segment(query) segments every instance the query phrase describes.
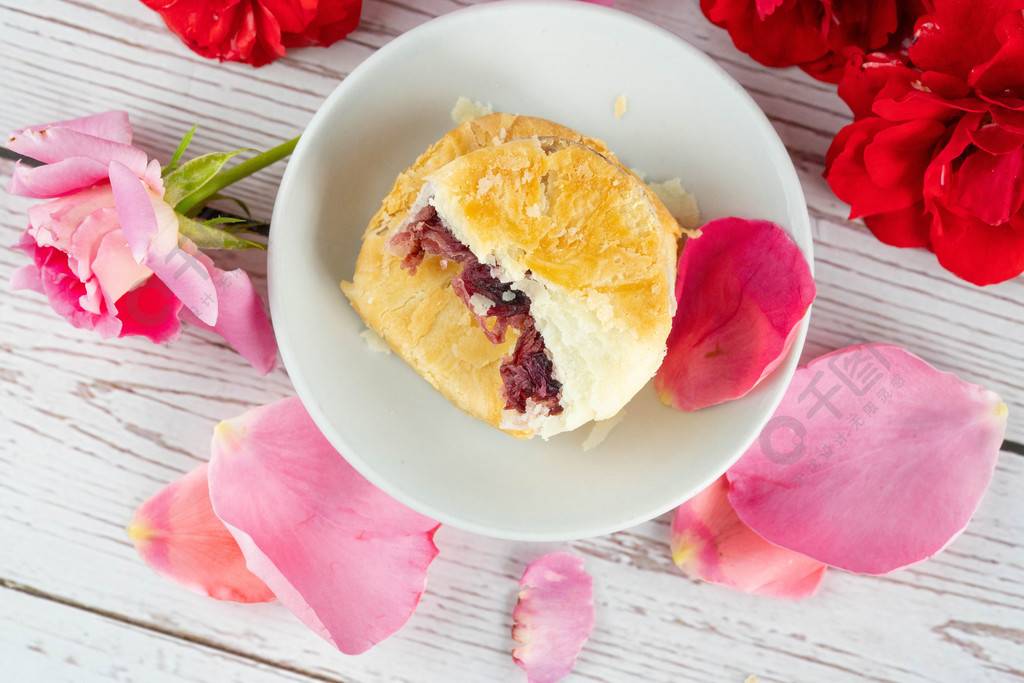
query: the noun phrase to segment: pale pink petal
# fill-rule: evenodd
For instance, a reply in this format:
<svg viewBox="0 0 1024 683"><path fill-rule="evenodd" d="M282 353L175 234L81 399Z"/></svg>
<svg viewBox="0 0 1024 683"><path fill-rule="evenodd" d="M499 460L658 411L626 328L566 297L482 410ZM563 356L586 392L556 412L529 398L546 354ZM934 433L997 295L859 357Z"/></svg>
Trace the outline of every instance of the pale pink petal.
<svg viewBox="0 0 1024 683"><path fill-rule="evenodd" d="M177 218L170 207L146 190L146 186L133 171L116 160L109 165L109 176L119 221L132 255L140 263L151 269L183 303L190 310L208 326L216 323L218 311L216 290L208 271L189 253L177 246Z"/></svg>
<svg viewBox="0 0 1024 683"><path fill-rule="evenodd" d="M217 426L213 441L209 479L213 509L236 537L251 569L270 586L284 605L312 629L346 654L360 654L401 627L410 617L424 591L427 568L438 552L432 538L438 524L394 501L360 476L323 437L298 399L292 398L255 409Z"/></svg>
<svg viewBox="0 0 1024 683"><path fill-rule="evenodd" d="M11 275L10 284L12 290L20 290L24 289L43 294L45 293L39 267L33 263L16 269ZM18 242L14 244L13 248L23 251L33 258L38 247L30 229L20 234Z"/></svg>
<svg viewBox="0 0 1024 683"><path fill-rule="evenodd" d="M244 558L235 540L212 511L207 480L208 464L203 464L181 478L169 484L138 508L128 529L129 535L143 559L158 573L177 582L189 590L218 599L242 602L262 602L274 599L274 595L264 583L246 568Z"/></svg>
<svg viewBox="0 0 1024 683"><path fill-rule="evenodd" d="M140 285L153 275L152 271L136 262L130 253L122 233L115 230L107 233L95 243L96 252L91 268L110 307L115 308L114 304L127 293ZM86 221L81 226L86 228Z"/></svg>
<svg viewBox="0 0 1024 683"><path fill-rule="evenodd" d="M133 257L140 263L144 263L153 242L157 237L159 227L154 209L148 193L136 173L125 165L114 162L106 169L110 179L110 184L122 229Z"/></svg>
<svg viewBox="0 0 1024 683"><path fill-rule="evenodd" d="M77 157L37 167L30 167L20 162L16 163L14 171L7 187L7 191L14 195L36 198L44 198L59 197L93 185L107 179L108 173L107 165L92 159Z"/></svg>
<svg viewBox="0 0 1024 683"><path fill-rule="evenodd" d="M860 573L881 574L919 562L938 553L965 528L990 482L1006 428L1007 409L996 394L936 370L903 349L891 345L869 344L850 347L827 355L798 370L782 402L757 441L726 474L731 486L729 497L741 519L766 540L837 567Z"/></svg>
<svg viewBox="0 0 1024 683"><path fill-rule="evenodd" d="M106 165L115 160L125 164L140 176L145 173L148 162L145 152L129 145L116 142L68 128L50 126L38 130L28 129L12 136L8 143L10 149L44 163L50 164L73 158L88 158Z"/></svg>
<svg viewBox="0 0 1024 683"><path fill-rule="evenodd" d="M184 248L191 251L209 273L217 292L218 312L216 324L211 327L192 315L185 314L186 321L211 330L220 335L261 374L266 374L276 367L278 349L275 336L261 298L255 290L247 274L241 269L225 271L214 266L212 260L190 243L185 243Z"/></svg>
<svg viewBox="0 0 1024 683"><path fill-rule="evenodd" d="M39 293L45 293L39 271L34 265L25 265L13 271L10 280L10 286L13 291L25 289Z"/></svg>
<svg viewBox="0 0 1024 683"><path fill-rule="evenodd" d="M133 134L128 115L125 111L112 110L98 114L26 128L25 131L40 131L49 127L65 128L120 143L131 144ZM11 133L12 138L19 133Z"/></svg>
<svg viewBox="0 0 1024 683"><path fill-rule="evenodd" d="M512 653L515 663L526 672L529 683L552 683L561 679L571 671L579 653L590 634L595 622L592 578L583 568L583 559L570 553L554 552L543 556L529 565L522 575L517 603L514 609L512 637L519 645Z"/></svg>
<svg viewBox="0 0 1024 683"><path fill-rule="evenodd" d="M789 599L801 599L815 594L820 584L827 566L810 558L767 542L741 521L727 498L729 486L724 475L677 509L672 521L671 534L672 557L677 566L690 576L747 592Z"/></svg>
<svg viewBox="0 0 1024 683"><path fill-rule="evenodd" d="M83 189L72 194L30 207L28 213L31 231L40 246L54 246L66 252L71 251L70 244L74 234L81 222L89 215L98 210L114 206L113 196L108 182Z"/></svg>
<svg viewBox="0 0 1024 683"><path fill-rule="evenodd" d="M663 401L681 410L693 411L745 395L779 364L790 347L796 328L816 294L809 265L794 241L778 226L768 221L722 218L703 225L700 237L688 240L680 257L676 290L678 306L667 344L668 352L655 377L655 387Z"/></svg>
<svg viewBox="0 0 1024 683"><path fill-rule="evenodd" d="M50 234L54 236L54 240L51 244L68 253L70 266L74 274L81 280L85 281L93 275L92 262L96 257L102 240L109 232L117 230L119 226L116 213L111 205L88 213L75 227L60 220L53 226L58 230L65 226L67 231L56 232L51 229ZM48 218L53 218L52 213Z"/></svg>

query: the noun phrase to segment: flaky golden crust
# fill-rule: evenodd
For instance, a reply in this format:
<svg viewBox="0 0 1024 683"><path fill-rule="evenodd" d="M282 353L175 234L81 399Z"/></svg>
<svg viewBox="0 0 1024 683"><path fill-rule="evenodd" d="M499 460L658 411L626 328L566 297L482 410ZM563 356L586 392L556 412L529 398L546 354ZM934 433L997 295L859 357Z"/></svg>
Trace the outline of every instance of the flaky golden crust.
<svg viewBox="0 0 1024 683"><path fill-rule="evenodd" d="M512 269L532 270L532 279L558 292L548 306L582 307L590 326L577 342L596 333L629 340L613 343L610 352L630 354L615 361L620 364L653 365L642 379L631 375L622 406L657 368L671 321L677 225L649 190L619 164L603 143L541 118L494 114L465 122L429 148L396 182L367 228L353 279L341 285L360 316L405 360L460 409L518 438L530 438L535 430L507 422L499 370L500 362L514 347L517 335L511 329L504 344L493 346L480 331L474 318L450 286L451 276L460 266L428 256L413 275L401 268L401 259L387 248L385 242L404 221L428 177L449 201L439 212L461 213L476 237L453 231L479 255L511 249L503 258L520 257ZM549 330L555 346L575 343L563 322L554 322ZM607 358L584 360L602 366L586 370L600 373L606 370ZM585 419L610 417L605 408ZM544 309L545 302L535 301L534 309Z"/></svg>

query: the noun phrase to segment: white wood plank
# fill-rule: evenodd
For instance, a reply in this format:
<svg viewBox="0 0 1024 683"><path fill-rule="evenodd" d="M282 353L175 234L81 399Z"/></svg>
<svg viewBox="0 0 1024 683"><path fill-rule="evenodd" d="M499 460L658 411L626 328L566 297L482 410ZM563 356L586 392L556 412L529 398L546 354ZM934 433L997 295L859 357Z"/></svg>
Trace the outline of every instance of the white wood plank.
<svg viewBox="0 0 1024 683"><path fill-rule="evenodd" d="M105 681L145 681L149 683L177 683L183 681L229 681L257 683L275 681L313 681L318 679L214 648L138 627L115 619L0 586L0 674L5 681L17 682L44 681L48 683L85 683Z"/></svg>
<svg viewBox="0 0 1024 683"><path fill-rule="evenodd" d="M548 550L570 548L586 556L597 585L598 626L575 671L574 680L739 681L754 673L764 680L1006 680L1024 678L1024 550L1023 457L1004 453L993 486L967 532L944 555L918 567L883 578L831 573L818 597L793 605L699 584L677 573L667 556L667 518L610 536L568 544L511 544L444 528L436 537L441 550L420 609L403 631L359 658L340 656L276 605L236 606L194 596L153 575L135 554L122 529L137 503L205 458L214 422L293 392L282 369L262 379L215 336L191 330L169 348L133 339L104 341L64 324L37 295L0 290L0 541L0 577L120 618L113 621L38 597L0 589L0 639L4 655L68 680L118 675L135 680L210 680L210 670L241 681L293 675L246 659L251 656L317 675L351 681L524 680L510 660L509 620L518 576L526 563ZM189 53L141 3L104 4L64 0L14 0L0 9L0 69L5 75L0 131L116 107L131 111L139 146L165 161L182 133L199 119L195 153L246 146L267 147L298 133L329 91L371 52L405 30L466 3L443 0L365 2L362 26L350 39L327 49L308 48L263 69L211 62ZM1021 280L980 290L940 270L930 254L881 246L860 224L845 221L846 210L820 178L827 144L850 116L832 89L794 70L765 70L734 49L726 33L704 21L696 2L620 0L618 7L655 21L706 51L748 89L772 121L796 162L814 222L819 292L805 357L858 341L898 342L934 364L999 392L1011 407L1010 437L1024 442L1024 369ZM260 217L269 217L281 165L243 182L238 192ZM5 196L0 205L0 241L10 245L23 227L29 201ZM263 254L227 255L266 289ZM0 283L24 260L18 252L1 250ZM36 612L44 617L26 631L14 627ZM62 639L61 624L80 635ZM210 647L184 641L172 634L210 643Z"/></svg>
<svg viewBox="0 0 1024 683"><path fill-rule="evenodd" d="M0 393L0 532L6 547L19 549L0 558L0 576L54 595L316 674L354 680L456 680L468 671L482 680L521 680L509 657L509 617L518 576L525 564L547 550L570 547L585 555L598 584L599 625L579 664L578 676L602 680L741 680L751 672L770 680L854 679L856 671L883 680L977 680L1022 670L1015 645L1024 611L1022 502L1016 494L1024 480L1024 458L1007 454L978 519L946 555L921 567L886 578L831 575L821 596L795 606L691 582L671 568L665 518L613 536L570 544L519 544L486 539L444 528L437 538L443 554L431 571L429 589L414 619L397 635L358 659L340 656L275 605L246 606L222 604L190 594L153 575L134 553L123 530L136 504L204 458L215 421L292 392L282 370L262 379L213 337L190 331L175 345L163 348L142 340L102 341L59 320L33 293L0 293L0 319L5 320ZM17 253L1 252L2 279L19 260ZM13 241L15 219L8 217L6 237Z"/></svg>

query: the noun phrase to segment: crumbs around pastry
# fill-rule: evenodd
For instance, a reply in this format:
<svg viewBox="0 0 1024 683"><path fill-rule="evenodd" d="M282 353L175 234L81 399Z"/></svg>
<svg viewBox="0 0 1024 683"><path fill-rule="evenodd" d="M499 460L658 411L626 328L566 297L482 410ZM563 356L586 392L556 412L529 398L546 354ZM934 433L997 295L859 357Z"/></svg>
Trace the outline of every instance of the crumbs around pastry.
<svg viewBox="0 0 1024 683"><path fill-rule="evenodd" d="M649 187L659 198L671 214L684 229L692 231L697 229L701 223L700 212L695 198L683 187L679 178L673 178L661 183L648 183Z"/></svg>
<svg viewBox="0 0 1024 683"><path fill-rule="evenodd" d="M620 410L620 412L610 418L596 422L592 426L588 435L583 442L582 447L584 451L589 451L595 448L604 442L613 429L619 424L625 415L626 410Z"/></svg>
<svg viewBox="0 0 1024 683"><path fill-rule="evenodd" d="M614 114L617 119L621 119L628 109L628 98L624 95L620 94L616 99L614 105Z"/></svg>
<svg viewBox="0 0 1024 683"><path fill-rule="evenodd" d="M372 329L368 327L360 333L360 335L372 351L388 354L391 354L391 349L385 340Z"/></svg>
<svg viewBox="0 0 1024 683"><path fill-rule="evenodd" d="M493 113L493 109L490 105L477 101L473 101L466 97L459 97L451 111L451 117L454 122L459 125L471 119Z"/></svg>

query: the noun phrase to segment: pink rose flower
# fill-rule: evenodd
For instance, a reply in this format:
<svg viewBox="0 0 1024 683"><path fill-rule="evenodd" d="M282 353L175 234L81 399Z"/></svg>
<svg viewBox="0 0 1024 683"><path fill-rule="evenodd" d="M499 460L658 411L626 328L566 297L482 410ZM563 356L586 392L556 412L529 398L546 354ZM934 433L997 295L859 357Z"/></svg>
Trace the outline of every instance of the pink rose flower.
<svg viewBox="0 0 1024 683"><path fill-rule="evenodd" d="M13 273L12 288L36 290L46 296L54 310L78 328L96 330L103 338L142 335L156 342L169 342L180 336L182 319L222 334L259 371L266 373L276 364L276 342L261 301L244 271L220 271L191 241L179 234L179 215L164 199L165 190L159 163L131 144L132 130L125 112L111 112L12 132L8 147L45 164L34 168L18 163L7 189L11 194L52 200L29 209L29 225L15 246L28 254L33 262Z"/></svg>

